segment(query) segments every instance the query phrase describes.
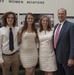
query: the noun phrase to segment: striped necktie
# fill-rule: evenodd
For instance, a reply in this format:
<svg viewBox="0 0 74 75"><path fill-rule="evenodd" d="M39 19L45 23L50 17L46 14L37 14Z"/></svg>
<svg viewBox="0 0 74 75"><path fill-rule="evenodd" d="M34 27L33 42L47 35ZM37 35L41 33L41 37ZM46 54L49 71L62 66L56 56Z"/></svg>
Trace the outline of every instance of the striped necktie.
<svg viewBox="0 0 74 75"><path fill-rule="evenodd" d="M56 32L54 36L54 47L56 50L56 47L59 35L59 32L61 24L59 24L57 28Z"/></svg>

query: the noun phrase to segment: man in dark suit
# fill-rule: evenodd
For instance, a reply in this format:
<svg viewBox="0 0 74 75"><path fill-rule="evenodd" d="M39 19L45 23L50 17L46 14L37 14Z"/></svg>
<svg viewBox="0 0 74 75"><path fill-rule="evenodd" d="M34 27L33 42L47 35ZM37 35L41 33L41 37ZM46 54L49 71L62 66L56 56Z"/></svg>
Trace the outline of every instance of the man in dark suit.
<svg viewBox="0 0 74 75"><path fill-rule="evenodd" d="M2 22L0 17L0 29L2 26Z"/></svg>
<svg viewBox="0 0 74 75"><path fill-rule="evenodd" d="M59 23L55 25L54 30L53 41L53 45L55 50L57 62L58 68L57 75L72 75L73 66L74 62L74 24L66 20L67 11L63 8L60 8L58 11L58 17ZM60 22L60 26L59 24Z"/></svg>
<svg viewBox="0 0 74 75"><path fill-rule="evenodd" d="M0 22L0 24L0 29L2 26Z"/></svg>

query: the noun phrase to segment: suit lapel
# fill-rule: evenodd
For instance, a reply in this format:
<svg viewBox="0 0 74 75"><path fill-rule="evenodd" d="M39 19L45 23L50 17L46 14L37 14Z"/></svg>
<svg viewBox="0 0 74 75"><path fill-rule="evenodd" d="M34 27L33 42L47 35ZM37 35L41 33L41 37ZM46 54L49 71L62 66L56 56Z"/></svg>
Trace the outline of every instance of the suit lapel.
<svg viewBox="0 0 74 75"><path fill-rule="evenodd" d="M59 35L58 42L56 43L58 43L64 33L64 31L67 29L65 29L67 25L66 24L66 20L65 23L64 23Z"/></svg>
<svg viewBox="0 0 74 75"><path fill-rule="evenodd" d="M58 23L54 28L54 32L53 32L55 35L55 31L58 25Z"/></svg>

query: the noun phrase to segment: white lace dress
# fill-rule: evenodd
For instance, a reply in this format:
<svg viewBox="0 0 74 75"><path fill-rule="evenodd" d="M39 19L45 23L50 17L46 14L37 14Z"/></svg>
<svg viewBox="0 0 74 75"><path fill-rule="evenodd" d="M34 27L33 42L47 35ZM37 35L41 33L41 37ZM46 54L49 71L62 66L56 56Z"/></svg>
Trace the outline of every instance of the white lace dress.
<svg viewBox="0 0 74 75"><path fill-rule="evenodd" d="M41 31L43 32L38 32L40 42L40 46L39 57L40 69L44 71L51 72L52 71L56 71L57 69L56 60L54 50L52 44L52 39L53 31L46 31L46 34L45 31Z"/></svg>
<svg viewBox="0 0 74 75"><path fill-rule="evenodd" d="M35 38L36 36L35 32L31 33L25 32L24 34L23 32L22 41L22 42L20 46L20 59L22 64L24 68L32 67L36 65L37 63L38 58L38 54L35 42Z"/></svg>

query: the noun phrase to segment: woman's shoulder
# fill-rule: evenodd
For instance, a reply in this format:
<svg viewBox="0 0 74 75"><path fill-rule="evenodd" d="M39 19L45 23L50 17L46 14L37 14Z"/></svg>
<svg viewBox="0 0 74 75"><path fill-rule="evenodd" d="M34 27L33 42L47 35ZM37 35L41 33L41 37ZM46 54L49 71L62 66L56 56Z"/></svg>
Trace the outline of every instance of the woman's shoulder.
<svg viewBox="0 0 74 75"><path fill-rule="evenodd" d="M51 30L52 32L54 29L54 27L52 27Z"/></svg>
<svg viewBox="0 0 74 75"><path fill-rule="evenodd" d="M48 31L50 32L53 32L54 30L54 28L50 28L52 29Z"/></svg>
<svg viewBox="0 0 74 75"><path fill-rule="evenodd" d="M19 33L21 33L21 32L23 28L24 27L20 27L19 29Z"/></svg>

